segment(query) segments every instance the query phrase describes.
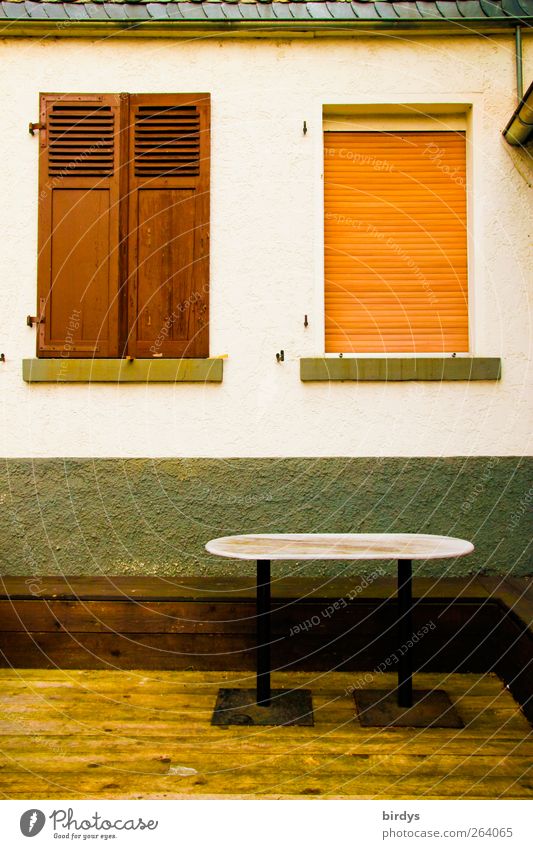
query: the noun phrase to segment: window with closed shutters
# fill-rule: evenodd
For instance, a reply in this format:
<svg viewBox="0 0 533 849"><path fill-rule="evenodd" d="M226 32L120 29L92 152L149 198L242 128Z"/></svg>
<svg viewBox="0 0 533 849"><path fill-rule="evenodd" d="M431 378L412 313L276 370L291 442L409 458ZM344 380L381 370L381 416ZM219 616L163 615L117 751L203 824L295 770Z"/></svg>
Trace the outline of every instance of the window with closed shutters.
<svg viewBox="0 0 533 849"><path fill-rule="evenodd" d="M45 94L41 96L38 296L38 355L44 357L66 356L85 357L208 357L210 112L209 95L105 95Z"/></svg>
<svg viewBox="0 0 533 849"><path fill-rule="evenodd" d="M324 173L325 195L325 325L326 353L467 352L469 348L468 317L466 188L466 144L464 131L414 131L398 132L326 131Z"/></svg>

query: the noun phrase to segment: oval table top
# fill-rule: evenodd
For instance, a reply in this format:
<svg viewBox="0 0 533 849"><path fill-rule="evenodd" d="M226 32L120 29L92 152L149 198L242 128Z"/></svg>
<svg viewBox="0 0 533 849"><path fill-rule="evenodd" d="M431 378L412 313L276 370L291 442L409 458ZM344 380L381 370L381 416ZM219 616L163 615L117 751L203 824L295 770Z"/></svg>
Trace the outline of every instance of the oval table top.
<svg viewBox="0 0 533 849"><path fill-rule="evenodd" d="M363 534L352 533L342 534L253 534L229 536L211 540L204 546L209 553L233 559L254 560L359 560L382 559L415 559L420 560L457 557L467 555L474 550L473 544L466 540L444 536L424 534L389 534L385 533Z"/></svg>

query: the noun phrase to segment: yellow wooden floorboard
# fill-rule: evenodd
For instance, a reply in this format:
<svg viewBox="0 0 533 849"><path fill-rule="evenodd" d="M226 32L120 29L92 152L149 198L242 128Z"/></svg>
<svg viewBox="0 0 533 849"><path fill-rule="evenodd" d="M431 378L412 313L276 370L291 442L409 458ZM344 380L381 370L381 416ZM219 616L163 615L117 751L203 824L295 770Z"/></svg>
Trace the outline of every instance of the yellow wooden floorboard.
<svg viewBox="0 0 533 849"><path fill-rule="evenodd" d="M253 676L245 673L43 670L0 670L0 798L222 798L236 796L247 798L528 798L533 795L533 731L511 696L496 676L430 674L417 676L416 687L446 689L466 723L465 729L363 729L356 719L351 687L393 688L395 675L377 675L368 680L364 673L275 673L272 685L280 687L307 687L313 690L315 726L310 728L214 728L209 723L218 686L253 686ZM182 766L195 771L185 777L172 772Z"/></svg>

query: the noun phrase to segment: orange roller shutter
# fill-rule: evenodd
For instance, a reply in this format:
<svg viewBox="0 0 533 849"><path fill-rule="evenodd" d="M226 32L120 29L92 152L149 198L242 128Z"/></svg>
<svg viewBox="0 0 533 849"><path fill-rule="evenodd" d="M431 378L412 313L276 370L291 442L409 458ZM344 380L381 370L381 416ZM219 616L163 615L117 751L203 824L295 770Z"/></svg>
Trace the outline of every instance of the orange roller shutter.
<svg viewBox="0 0 533 849"><path fill-rule="evenodd" d="M325 308L326 352L364 353L407 352L467 352L468 348L467 224L466 217L466 145L464 132L327 132L325 136Z"/></svg>

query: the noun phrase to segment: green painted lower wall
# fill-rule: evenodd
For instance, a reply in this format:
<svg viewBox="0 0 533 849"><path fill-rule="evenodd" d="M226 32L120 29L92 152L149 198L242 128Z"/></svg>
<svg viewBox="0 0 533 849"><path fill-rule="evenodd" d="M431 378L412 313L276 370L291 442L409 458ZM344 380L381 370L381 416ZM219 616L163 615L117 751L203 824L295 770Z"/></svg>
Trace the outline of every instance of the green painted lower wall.
<svg viewBox="0 0 533 849"><path fill-rule="evenodd" d="M205 554L203 544L215 536L247 532L427 532L472 539L477 549L473 555L458 561L433 561L418 567L423 575L507 574L533 574L530 545L533 492L531 459L516 457L455 458L156 459L6 459L0 478L1 575L119 575L254 574L253 565L222 560ZM328 563L276 564L276 574L300 571L306 574L361 573L361 565Z"/></svg>

